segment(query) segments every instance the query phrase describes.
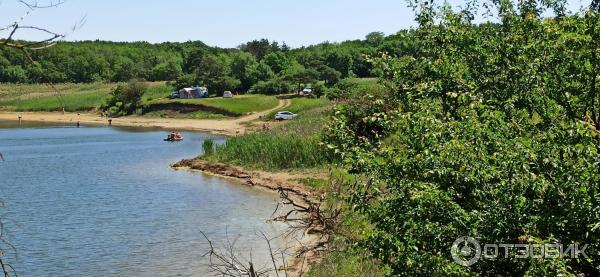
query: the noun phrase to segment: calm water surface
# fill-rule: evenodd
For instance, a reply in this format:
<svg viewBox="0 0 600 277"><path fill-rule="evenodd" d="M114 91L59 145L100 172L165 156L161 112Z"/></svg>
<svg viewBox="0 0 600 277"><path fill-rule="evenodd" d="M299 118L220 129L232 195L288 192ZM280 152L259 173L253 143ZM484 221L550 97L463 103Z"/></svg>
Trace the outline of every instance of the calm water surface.
<svg viewBox="0 0 600 277"><path fill-rule="evenodd" d="M264 256L264 243L255 235L259 230L275 234L284 227L266 223L275 206L277 195L248 188L221 178L171 170L168 165L183 158L200 154L202 141L209 136L221 142L222 138L196 133L184 133L185 141L178 143L162 142L167 132L88 127L76 128L27 125L22 128L11 128L13 124L0 122L0 150L6 161L0 163L0 197L6 206L0 211L5 223L5 235L16 248L16 257L10 256L11 262L22 276L206 276L206 261L200 257L206 250L206 243L200 233L201 229L217 242L225 242L227 228L230 238L238 238L237 248L241 253L252 250L254 258Z"/></svg>

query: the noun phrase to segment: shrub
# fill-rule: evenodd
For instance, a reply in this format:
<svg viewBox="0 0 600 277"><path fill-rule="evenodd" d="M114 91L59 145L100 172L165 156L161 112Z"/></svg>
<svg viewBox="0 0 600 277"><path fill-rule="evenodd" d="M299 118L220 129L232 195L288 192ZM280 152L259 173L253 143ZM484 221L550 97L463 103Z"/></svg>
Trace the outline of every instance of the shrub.
<svg viewBox="0 0 600 277"><path fill-rule="evenodd" d="M141 99L148 86L145 82L138 80L132 80L125 84L120 84L112 91L109 99L108 99L104 109L108 109L111 113L116 116L121 115L126 115L134 113L141 105Z"/></svg>
<svg viewBox="0 0 600 277"><path fill-rule="evenodd" d="M336 110L325 137L329 149L343 160L342 165L363 181L348 185L348 205L367 218L373 229L367 238L361 238L356 245L367 250L396 276L467 276L471 275L524 276L597 276L600 271L600 190L597 186L600 182L600 118L598 114L597 71L600 61L597 57L600 15L595 7L581 15L565 16L560 6L553 6L557 18L542 18L546 5L531 2L514 7L509 1L496 2L501 23L485 23L474 27L472 10L454 11L447 6L439 7L429 4L415 5L420 26L411 34L416 50L400 57L384 55L374 62L388 89L379 94L366 92L350 95L350 100ZM587 257L518 258L514 248L506 254L501 247L496 259L483 258L468 268L454 262L451 251L454 240L464 236L474 237L482 244L587 244Z"/></svg>

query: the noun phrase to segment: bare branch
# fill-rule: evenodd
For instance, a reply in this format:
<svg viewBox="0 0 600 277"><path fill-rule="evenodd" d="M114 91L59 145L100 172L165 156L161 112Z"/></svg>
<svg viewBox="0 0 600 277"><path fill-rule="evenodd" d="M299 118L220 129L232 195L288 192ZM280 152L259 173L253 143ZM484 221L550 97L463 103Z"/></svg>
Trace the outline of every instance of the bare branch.
<svg viewBox="0 0 600 277"><path fill-rule="evenodd" d="M213 243L204 232L201 231L201 233L207 241L209 247L208 252L203 255L203 257L207 257L209 261L208 266L211 272L223 276L242 276L257 277L268 276L272 270L265 268L256 269L252 261L251 257L249 262L242 262L236 254L235 247L235 240L231 241L226 230L227 244L221 249L217 249Z"/></svg>
<svg viewBox="0 0 600 277"><path fill-rule="evenodd" d="M47 48L55 44L58 40L63 39L65 35L50 31L48 29L36 26L24 26L20 24L28 16L37 9L41 9L61 6L65 1L51 1L47 4L44 5L40 4L36 1L17 0L17 2L25 6L28 10L25 15L21 17L13 23L5 27L0 29L0 31L11 30L10 34L5 38L0 40L0 45L3 46L15 48L22 50L29 49L33 50ZM33 30L50 36L38 41L26 43L15 42L14 35L21 29L26 29ZM77 28L76 24L73 30ZM83 20L79 22L82 24Z"/></svg>
<svg viewBox="0 0 600 277"><path fill-rule="evenodd" d="M65 3L66 2L62 0L56 1L51 1L47 4L45 5L41 5L36 1L31 1L19 0L17 1L31 10L48 8L57 7Z"/></svg>

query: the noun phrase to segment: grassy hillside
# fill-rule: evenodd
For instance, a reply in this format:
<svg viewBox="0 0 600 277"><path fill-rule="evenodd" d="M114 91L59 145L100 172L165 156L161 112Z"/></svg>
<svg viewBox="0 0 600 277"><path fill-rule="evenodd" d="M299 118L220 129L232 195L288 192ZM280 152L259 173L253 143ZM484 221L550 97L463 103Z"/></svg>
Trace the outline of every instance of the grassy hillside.
<svg viewBox="0 0 600 277"><path fill-rule="evenodd" d="M0 109L12 111L61 111L64 103L65 110L70 112L81 111L95 111L105 103L111 91L115 88L116 84L112 83L94 83L90 84L59 84L54 86L39 84L0 84ZM278 101L274 96L254 95L238 96L232 99L217 98L199 99L167 99L173 88L161 82L148 82L149 86L142 98L142 103L147 106L162 104L169 104L170 109L160 110L150 110L146 116L185 118L223 118L229 116L239 116L245 114L269 109L277 106ZM188 108L192 107L193 111L179 113L178 104L185 104Z"/></svg>
<svg viewBox="0 0 600 277"><path fill-rule="evenodd" d="M62 111L61 98L64 103L64 107L66 111L90 111L98 109L106 100L116 84L109 83L74 84L58 84L53 86L42 84L0 84L0 109L18 111ZM168 88L161 82L150 82L148 91L154 93L157 91L163 92Z"/></svg>
<svg viewBox="0 0 600 277"><path fill-rule="evenodd" d="M184 104L188 104L211 107L211 108L220 109L236 115L241 115L253 112L261 111L273 108L277 106L278 102L277 98L273 96L257 95L243 95L228 99L224 98L191 99L160 99L148 102L148 104L175 104L179 103Z"/></svg>
<svg viewBox="0 0 600 277"><path fill-rule="evenodd" d="M63 110L60 99L64 100L65 110L70 111L77 111L92 110L98 107L104 103L115 84L95 83L92 84L59 84L54 86L54 88L49 85L39 84L0 84L0 108L5 110L26 111L54 111Z"/></svg>

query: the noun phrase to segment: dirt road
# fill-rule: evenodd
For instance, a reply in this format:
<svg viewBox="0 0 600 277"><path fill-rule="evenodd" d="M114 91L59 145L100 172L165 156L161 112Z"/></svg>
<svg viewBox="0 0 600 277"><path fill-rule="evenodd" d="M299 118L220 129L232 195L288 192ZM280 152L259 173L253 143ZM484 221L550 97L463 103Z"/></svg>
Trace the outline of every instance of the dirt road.
<svg viewBox="0 0 600 277"><path fill-rule="evenodd" d="M162 128L172 130L190 130L207 132L232 136L242 134L247 130L245 124L251 122L269 114L274 111L286 108L292 103L289 99L281 99L276 107L271 109L259 112L233 119L185 119L163 118L150 118L134 116L121 117L112 119L112 126L119 126L157 128ZM24 122L41 122L70 123L75 124L79 122L83 124L104 125L108 125L108 118L89 113L71 113L51 112L0 112L0 120L7 120L18 121L19 114Z"/></svg>

